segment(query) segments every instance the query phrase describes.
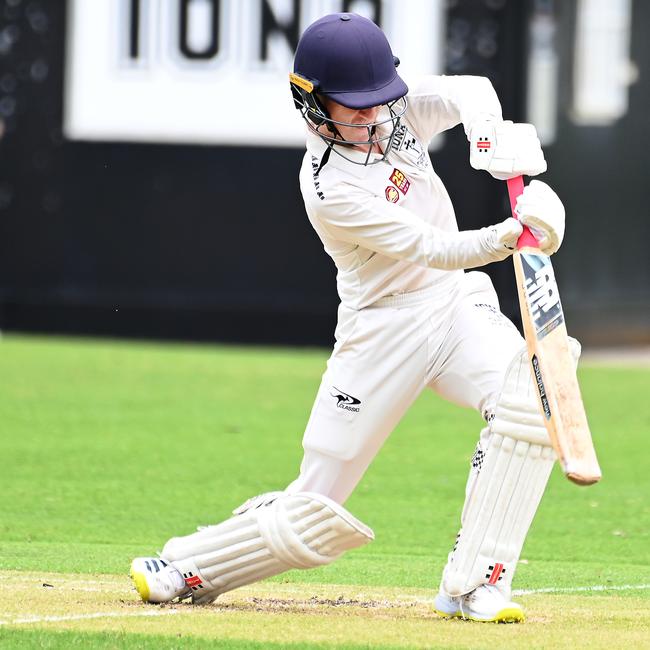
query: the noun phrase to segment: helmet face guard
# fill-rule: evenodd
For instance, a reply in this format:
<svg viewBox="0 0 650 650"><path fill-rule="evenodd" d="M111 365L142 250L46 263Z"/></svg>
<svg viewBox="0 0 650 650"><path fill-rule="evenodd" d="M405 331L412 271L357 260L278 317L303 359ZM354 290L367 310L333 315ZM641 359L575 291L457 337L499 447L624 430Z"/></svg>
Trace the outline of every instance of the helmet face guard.
<svg viewBox="0 0 650 650"><path fill-rule="evenodd" d="M315 92L318 90L318 82L310 81L294 73L290 73L290 80L294 104L312 132L319 136L325 143L339 155L350 162L365 166L379 163L386 159L390 150L398 128L401 123L401 117L407 109L406 97L400 97L381 105L386 107L388 114L382 110L384 117L374 122L360 124L333 120ZM360 134L365 130L366 139L360 135L359 139L345 141L338 128L340 126L357 129ZM367 149L365 160L359 160L346 155L344 147L361 150ZM379 146L384 154L371 159L375 145ZM323 125L331 134L320 132ZM333 147L340 144L339 148Z"/></svg>
<svg viewBox="0 0 650 650"><path fill-rule="evenodd" d="M356 164L367 165L381 162L387 156L407 105L405 97L409 88L395 71L400 62L393 54L385 34L371 21L352 12L326 15L311 24L300 37L294 61L294 71L290 75L290 84L295 105L313 133L317 134L328 146L345 159ZM372 123L346 123L332 119L320 97L325 97L347 108L359 110L372 107L382 107L381 118ZM343 139L339 127L359 129L353 133L365 133L368 138ZM364 161L359 162L359 156L352 157L345 154L346 148L358 154L360 150L368 151ZM377 144L384 154L375 158L372 151Z"/></svg>

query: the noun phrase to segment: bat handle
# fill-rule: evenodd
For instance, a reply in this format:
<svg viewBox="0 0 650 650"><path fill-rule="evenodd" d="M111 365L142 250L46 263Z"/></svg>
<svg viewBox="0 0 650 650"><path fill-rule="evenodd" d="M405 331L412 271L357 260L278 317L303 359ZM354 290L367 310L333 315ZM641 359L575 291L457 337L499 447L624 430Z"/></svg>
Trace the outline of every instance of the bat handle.
<svg viewBox="0 0 650 650"><path fill-rule="evenodd" d="M523 177L521 175L507 180L507 184L509 196L512 215L517 220L517 216L515 210L517 198L524 192L524 182ZM524 226L523 231L517 243L518 250L525 247L531 247L538 248L539 246L537 239L528 227Z"/></svg>

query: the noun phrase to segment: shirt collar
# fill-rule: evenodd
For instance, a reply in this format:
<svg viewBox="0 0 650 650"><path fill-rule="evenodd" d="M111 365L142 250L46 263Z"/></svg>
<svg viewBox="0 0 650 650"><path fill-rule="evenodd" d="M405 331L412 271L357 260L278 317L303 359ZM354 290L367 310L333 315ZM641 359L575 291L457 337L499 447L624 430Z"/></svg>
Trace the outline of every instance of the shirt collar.
<svg viewBox="0 0 650 650"><path fill-rule="evenodd" d="M361 163L366 160L367 153L351 148L335 144L326 165L342 170L358 178L364 178L373 166L369 165L356 164L342 157L337 151L344 150L345 155ZM329 146L307 126L307 150L320 160ZM370 155L370 160L381 158L380 154L374 153Z"/></svg>

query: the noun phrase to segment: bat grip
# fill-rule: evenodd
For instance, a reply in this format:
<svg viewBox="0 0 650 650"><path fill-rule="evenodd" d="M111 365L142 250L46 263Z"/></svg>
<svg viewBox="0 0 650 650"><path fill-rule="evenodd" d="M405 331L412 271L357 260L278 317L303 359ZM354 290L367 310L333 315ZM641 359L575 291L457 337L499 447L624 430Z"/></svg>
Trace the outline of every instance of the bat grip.
<svg viewBox="0 0 650 650"><path fill-rule="evenodd" d="M516 220L518 218L515 211L517 198L524 192L524 183L523 176L518 176L507 180L507 184L509 196L512 215ZM518 249L529 247L539 248L539 243L534 235L527 226L523 226L523 231L517 243Z"/></svg>

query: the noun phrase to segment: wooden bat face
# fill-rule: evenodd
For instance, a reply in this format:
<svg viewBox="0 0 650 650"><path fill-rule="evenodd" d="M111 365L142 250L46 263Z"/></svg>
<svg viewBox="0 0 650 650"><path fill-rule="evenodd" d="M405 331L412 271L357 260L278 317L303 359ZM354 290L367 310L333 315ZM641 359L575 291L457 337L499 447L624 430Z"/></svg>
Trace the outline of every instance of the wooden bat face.
<svg viewBox="0 0 650 650"><path fill-rule="evenodd" d="M540 407L548 433L565 475L574 482L583 485L594 483L602 477L593 445L570 349L558 287L550 257L542 254L533 235L526 227L518 244L519 249L513 255L523 326L528 349L532 375L537 391ZM523 179L519 177L508 181L508 186L513 214L517 196L523 191Z"/></svg>

